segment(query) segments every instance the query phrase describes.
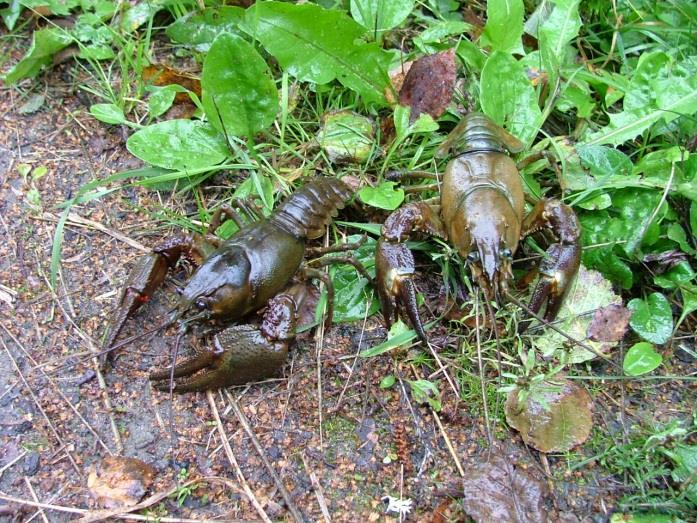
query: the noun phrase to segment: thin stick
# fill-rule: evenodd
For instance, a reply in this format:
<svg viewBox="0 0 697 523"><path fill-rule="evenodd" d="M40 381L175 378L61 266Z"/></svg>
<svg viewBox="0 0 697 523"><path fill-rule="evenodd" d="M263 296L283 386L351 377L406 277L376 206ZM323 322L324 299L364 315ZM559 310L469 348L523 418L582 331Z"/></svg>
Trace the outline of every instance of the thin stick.
<svg viewBox="0 0 697 523"><path fill-rule="evenodd" d="M145 516L128 513L147 508L157 503L176 492L180 487L175 485L170 490L151 496L142 502L129 507L122 507L112 510L103 510L97 511L32 501L5 495L0 493L0 500L21 505L81 515L80 523L89 523L117 517L123 519L141 521L152 521L152 516ZM186 482L181 487L185 487L202 482L214 483L215 482L222 483L235 492L239 492L238 488L229 480L219 477L205 477ZM166 523L218 523L222 520L174 518L167 517L162 517L157 520Z"/></svg>
<svg viewBox="0 0 697 523"><path fill-rule="evenodd" d="M47 423L59 446L63 449L72 465L78 475L81 475L81 470L78 466L72 455L63 442L61 437L37 398L24 376L15 359L12 355L4 340L0 337L0 342L2 344L16 371L28 392Z"/></svg>
<svg viewBox="0 0 697 523"><path fill-rule="evenodd" d="M213 393L207 389L206 394L212 412L214 416L223 447L229 461L233 467L238 480L242 486L247 498L254 507L262 520L268 523L272 522L257 499L249 486L235 457L229 442L214 399Z"/></svg>
<svg viewBox="0 0 697 523"><path fill-rule="evenodd" d="M431 412L444 440L459 473L462 477L466 477L465 476L464 470L460 462L456 452L449 437L446 432L443 426L437 413L431 407Z"/></svg>
<svg viewBox="0 0 697 523"><path fill-rule="evenodd" d="M227 398L240 423L249 437L252 443L282 496L291 514L296 522L302 523L304 520L302 514L294 503L291 495L285 487L281 479L269 461L266 454L243 411L241 410L237 401L227 389L223 391Z"/></svg>
<svg viewBox="0 0 697 523"><path fill-rule="evenodd" d="M38 498L32 485L28 477L24 475L24 480L30 493L32 497L35 502L39 502ZM45 523L50 523L46 516L42 507L36 514L40 515Z"/></svg>
<svg viewBox="0 0 697 523"><path fill-rule="evenodd" d="M147 253L151 252L151 249L117 231L110 229L98 222L84 218L76 214L71 212L68 216L66 224L77 227L97 230L114 238L142 252ZM47 221L55 223L59 221L58 217L45 211L42 216L34 219Z"/></svg>
<svg viewBox="0 0 697 523"><path fill-rule="evenodd" d="M310 469L305 456L302 452L300 454L305 468L310 478L322 514L326 523L331 523L331 518L321 485L315 473Z"/></svg>

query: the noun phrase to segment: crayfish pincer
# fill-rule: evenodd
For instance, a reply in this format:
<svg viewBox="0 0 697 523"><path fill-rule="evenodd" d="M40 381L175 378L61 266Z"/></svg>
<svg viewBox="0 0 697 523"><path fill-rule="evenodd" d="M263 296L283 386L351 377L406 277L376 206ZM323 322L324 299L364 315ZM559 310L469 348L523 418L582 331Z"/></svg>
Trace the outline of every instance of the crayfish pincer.
<svg viewBox="0 0 697 523"><path fill-rule="evenodd" d="M272 376L285 362L289 344L295 338L295 317L300 286L288 284L301 268L308 240L320 237L329 223L352 194L352 190L336 178L320 178L308 183L285 200L269 217L244 225L236 211L225 205L216 211L205 235L189 235L166 241L140 260L132 271L122 292L105 348L113 346L125 322L152 294L163 282L168 272L183 256L199 266L183 288L177 304L165 326L178 322L185 328L191 325L214 325L203 329L204 336L215 329L215 325L224 328L212 336L212 348L170 369L153 371L150 377L156 388L168 390L170 373L177 379L174 390L178 392L196 391L243 383ZM213 236L224 215L238 223L240 230L226 241ZM265 311L260 327L244 324L225 327L264 307Z"/></svg>
<svg viewBox="0 0 697 523"><path fill-rule="evenodd" d="M539 268L540 277L529 306L535 314L546 304L544 318L549 322L556 317L569 285L580 265L580 224L571 208L554 199L540 199L526 217L524 213L525 199L520 174L507 152L519 152L524 144L481 113L471 113L463 118L440 149L457 151L447 165L440 186L440 196L432 201L412 202L393 212L384 223L376 254L376 278L383 315L388 328L403 307L421 341L428 342L418 311L414 281L414 258L404 243L414 232L429 234L449 242L470 267L475 282L483 291L487 299L499 300L507 291L508 283L512 276L511 263L521 238L541 230L549 231L554 238ZM522 331L530 320L524 320Z"/></svg>

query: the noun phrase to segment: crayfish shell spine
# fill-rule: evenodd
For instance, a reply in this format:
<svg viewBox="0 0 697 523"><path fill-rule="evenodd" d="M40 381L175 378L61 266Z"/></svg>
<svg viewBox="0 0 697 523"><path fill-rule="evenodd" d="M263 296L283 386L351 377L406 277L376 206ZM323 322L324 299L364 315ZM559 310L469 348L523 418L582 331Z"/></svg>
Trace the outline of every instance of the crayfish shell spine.
<svg viewBox="0 0 697 523"><path fill-rule="evenodd" d="M306 185L291 195L281 204L270 218L271 222L298 239L314 239L323 235L326 227L344 206L345 201L349 199L353 192L349 187L340 180L335 178L320 178Z"/></svg>

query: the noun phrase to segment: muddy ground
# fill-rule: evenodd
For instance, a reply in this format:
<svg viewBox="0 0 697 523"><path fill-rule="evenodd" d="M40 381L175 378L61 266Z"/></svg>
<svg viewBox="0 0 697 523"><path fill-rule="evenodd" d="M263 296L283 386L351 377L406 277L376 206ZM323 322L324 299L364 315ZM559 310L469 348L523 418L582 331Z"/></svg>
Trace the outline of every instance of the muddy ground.
<svg viewBox="0 0 697 523"><path fill-rule="evenodd" d="M406 379L428 377L430 370L403 364L404 352L367 360L354 357L359 351L385 338L377 316L353 325L336 325L321 337L314 331L301 337L279 379L223 391L175 396L170 410L168 395L152 389L147 371L168 361L175 329L121 349L110 372L101 374L91 354L99 348L119 287L140 251L134 241L147 248L172 231L161 227L146 211L164 208L179 214L193 211L190 203L141 188L128 188L71 209L88 223L69 222L65 229L60 276L54 289L48 285L52 244L60 205L84 183L141 165L124 148L126 130L101 124L89 116L86 96L78 95L70 69L63 66L34 83L32 93L46 96L38 112L20 115L19 91L2 88L0 99L0 281L6 297L0 303L0 484L0 519L59 521L79 518L102 508L88 490L88 474L110 454L138 458L155 467L155 479L147 494L167 493L177 482L198 479L197 487L157 501L139 512L163 519L256 520L264 514L271 520L290 520L294 517L263 459L288 491L296 515L308 520L360 521L397 520L395 513L386 514L385 496L414 500L409 520L432 521L465 520L460 501L447 495L458 493L458 459L466 474L491 457L482 412L456 399L442 378L443 410L439 415L413 402L399 383L388 389L378 387L382 377L395 372ZM499 425L493 433L508 464L514 464L543 494L529 520L574 521L606 521L624 490L622 483L592 463L571 474L564 456L543 456L524 447L516 434ZM671 381L624 395L613 381L595 390L595 423L619 433L617 410L621 396L632 414L659 420L688 413L695 390ZM171 285L126 326L124 338L157 324L173 302ZM22 176L22 164L48 169L38 180ZM263 452L257 451L234 405L239 406ZM200 195L212 206L220 188L203 188ZM52 506L39 514L33 502ZM223 437L229 441L231 454L222 445ZM687 375L687 366L674 369Z"/></svg>

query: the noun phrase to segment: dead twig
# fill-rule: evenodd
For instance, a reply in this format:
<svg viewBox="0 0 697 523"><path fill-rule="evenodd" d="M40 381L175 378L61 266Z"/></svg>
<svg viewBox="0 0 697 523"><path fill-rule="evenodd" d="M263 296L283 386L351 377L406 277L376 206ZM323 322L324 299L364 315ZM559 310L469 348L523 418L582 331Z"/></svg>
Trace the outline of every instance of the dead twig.
<svg viewBox="0 0 697 523"><path fill-rule="evenodd" d="M251 504L252 504L263 521L267 523L271 523L270 519L257 499L249 486L235 457L229 442L214 399L213 393L207 389L206 394L212 412L215 419L218 431L227 457L235 472L237 478L243 488L243 490Z"/></svg>
<svg viewBox="0 0 697 523"><path fill-rule="evenodd" d="M331 523L331 518L326 501L323 490L316 475L309 466L304 453L300 453L304 467L310 478L322 514L326 523Z"/></svg>

